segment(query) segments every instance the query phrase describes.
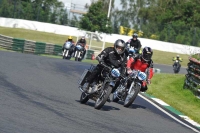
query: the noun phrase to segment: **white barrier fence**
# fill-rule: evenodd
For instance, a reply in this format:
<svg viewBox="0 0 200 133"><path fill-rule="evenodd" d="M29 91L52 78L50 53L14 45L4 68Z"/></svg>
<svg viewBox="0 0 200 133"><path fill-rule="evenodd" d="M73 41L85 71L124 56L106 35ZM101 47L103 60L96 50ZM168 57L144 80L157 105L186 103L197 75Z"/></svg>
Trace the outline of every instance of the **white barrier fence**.
<svg viewBox="0 0 200 133"><path fill-rule="evenodd" d="M0 26L5 27L18 28L22 28L31 30L35 30L39 31L52 33L64 35L81 36L81 35L84 36L86 35L87 31L81 31L77 28L66 26L40 22L25 20L9 18L6 18L0 17ZM158 50L170 52L184 54L189 54L187 55L193 54L200 53L200 48L198 47L183 45L179 44L171 43L160 41L150 39L140 38L139 38L141 42L143 47L145 46L149 46L153 49ZM132 37L128 36L121 35L115 34L104 34L96 33L98 39L103 42L107 42L114 43L116 39L122 39L125 41L129 40Z"/></svg>

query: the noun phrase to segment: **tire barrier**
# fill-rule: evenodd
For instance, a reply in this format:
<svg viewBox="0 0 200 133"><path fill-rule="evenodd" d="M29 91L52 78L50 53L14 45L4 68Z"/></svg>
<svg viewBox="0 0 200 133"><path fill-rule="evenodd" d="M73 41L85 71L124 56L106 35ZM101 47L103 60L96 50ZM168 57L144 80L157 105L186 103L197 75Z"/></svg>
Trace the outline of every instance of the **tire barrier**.
<svg viewBox="0 0 200 133"><path fill-rule="evenodd" d="M58 55L62 54L62 47L61 45L49 44L51 43L38 42L22 39L18 38L14 38L6 36L0 34L0 47L4 49L15 51L21 52L24 53L41 54L43 54Z"/></svg>
<svg viewBox="0 0 200 133"><path fill-rule="evenodd" d="M17 38L10 37L3 35L0 34L0 47L4 49L20 52L24 53L39 54L57 55L61 56L62 54L62 45L56 44L58 45L54 44L41 42L37 42L29 40L28 40ZM94 59L95 55L95 51L93 50L86 50L86 59Z"/></svg>
<svg viewBox="0 0 200 133"><path fill-rule="evenodd" d="M200 61L199 61L196 59L191 57L190 56L187 70L187 74L185 75L186 77L183 88L191 89L193 91L194 95L198 96L196 97L200 99Z"/></svg>

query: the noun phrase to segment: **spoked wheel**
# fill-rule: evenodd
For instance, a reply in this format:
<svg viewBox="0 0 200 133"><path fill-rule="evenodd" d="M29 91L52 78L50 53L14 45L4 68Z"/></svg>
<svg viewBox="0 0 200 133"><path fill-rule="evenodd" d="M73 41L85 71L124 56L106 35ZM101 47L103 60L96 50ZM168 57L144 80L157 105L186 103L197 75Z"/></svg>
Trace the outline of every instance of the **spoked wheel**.
<svg viewBox="0 0 200 133"><path fill-rule="evenodd" d="M86 93L82 92L80 99L80 103L84 104L85 103L89 100L89 99Z"/></svg>
<svg viewBox="0 0 200 133"><path fill-rule="evenodd" d="M64 60L65 58L66 50L64 50L63 57Z"/></svg>
<svg viewBox="0 0 200 133"><path fill-rule="evenodd" d="M95 103L95 107L93 108L97 109L101 109L103 105L104 105L111 93L112 89L112 88L109 84L108 82L103 89L103 90L99 98L98 97Z"/></svg>
<svg viewBox="0 0 200 133"><path fill-rule="evenodd" d="M132 89L131 93L127 95L125 100L124 103L124 107L129 107L133 102L136 98L140 90L140 86L137 84L136 83L134 87L132 87Z"/></svg>
<svg viewBox="0 0 200 133"><path fill-rule="evenodd" d="M118 96L117 98L117 93L115 92L113 93L113 97L112 101L117 103L119 100Z"/></svg>
<svg viewBox="0 0 200 133"><path fill-rule="evenodd" d="M89 100L88 95L84 92L82 92L80 99L80 103L84 104L85 103ZM85 90L88 89L89 85L90 84L85 83L82 87L84 88L81 88Z"/></svg>

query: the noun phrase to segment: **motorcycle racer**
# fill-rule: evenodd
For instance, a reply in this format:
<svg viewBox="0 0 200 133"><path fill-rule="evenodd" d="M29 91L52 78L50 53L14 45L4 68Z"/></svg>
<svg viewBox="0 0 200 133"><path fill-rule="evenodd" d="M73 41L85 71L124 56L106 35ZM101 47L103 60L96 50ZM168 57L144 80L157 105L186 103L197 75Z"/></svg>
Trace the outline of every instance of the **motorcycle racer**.
<svg viewBox="0 0 200 133"><path fill-rule="evenodd" d="M153 59L152 61L153 50L149 47L144 47L142 51L142 54L134 58L133 57L129 58L129 60L127 62L127 73L130 74L134 68L134 70L139 70L143 72L146 72L147 73L147 84L146 84L146 82L143 82L141 87L141 91L144 92L149 88L146 86L151 83L151 79L153 76Z"/></svg>

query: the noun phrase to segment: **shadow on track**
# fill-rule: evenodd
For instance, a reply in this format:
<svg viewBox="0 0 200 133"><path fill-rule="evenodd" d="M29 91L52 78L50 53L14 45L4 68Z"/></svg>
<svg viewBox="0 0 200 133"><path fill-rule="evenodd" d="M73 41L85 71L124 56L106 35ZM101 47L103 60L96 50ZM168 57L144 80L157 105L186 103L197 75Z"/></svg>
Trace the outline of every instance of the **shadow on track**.
<svg viewBox="0 0 200 133"><path fill-rule="evenodd" d="M105 105L99 110L104 111L116 110L120 110L120 109L112 106ZM89 102L89 100L86 104L82 104L87 106L88 105L92 107L94 107L95 103L93 102ZM79 100L74 100L80 103L81 104Z"/></svg>
<svg viewBox="0 0 200 133"><path fill-rule="evenodd" d="M139 109L137 108L147 109L145 108L147 107L136 104L133 103L131 106L128 107L131 109ZM116 104L121 104L123 107L124 103L125 102L120 101Z"/></svg>

